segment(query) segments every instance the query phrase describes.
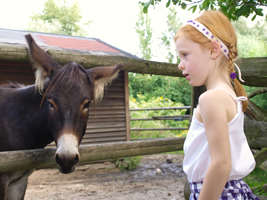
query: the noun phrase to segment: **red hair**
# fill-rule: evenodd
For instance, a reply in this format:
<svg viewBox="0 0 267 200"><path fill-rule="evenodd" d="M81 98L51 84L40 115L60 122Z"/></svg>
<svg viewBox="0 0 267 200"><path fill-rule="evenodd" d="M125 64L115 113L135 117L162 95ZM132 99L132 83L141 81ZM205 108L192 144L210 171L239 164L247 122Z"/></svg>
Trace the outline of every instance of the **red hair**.
<svg viewBox="0 0 267 200"><path fill-rule="evenodd" d="M198 17L195 20L199 22L208 28L216 38L218 38L226 45L229 50L229 57L228 61L229 63L228 67L229 71L229 77L231 72L235 72L234 67L234 61L238 56L237 44L237 40L234 28L229 20L222 12L218 11L205 11ZM180 28L176 34L174 38L175 42L179 37L184 36L189 39L199 44L204 48L208 48L211 41L195 28L188 24ZM245 90L237 79L231 80L232 85L237 96L243 96L247 97ZM243 104L242 109L244 113L248 106L248 101L243 101L242 104Z"/></svg>

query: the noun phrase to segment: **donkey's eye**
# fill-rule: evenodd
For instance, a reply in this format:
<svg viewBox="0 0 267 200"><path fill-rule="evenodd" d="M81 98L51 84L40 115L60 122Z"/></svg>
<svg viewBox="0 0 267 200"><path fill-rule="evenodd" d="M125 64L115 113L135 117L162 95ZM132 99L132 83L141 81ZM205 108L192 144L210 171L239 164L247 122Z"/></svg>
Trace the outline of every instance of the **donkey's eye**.
<svg viewBox="0 0 267 200"><path fill-rule="evenodd" d="M83 109L88 109L90 104L90 101L89 101L84 105Z"/></svg>
<svg viewBox="0 0 267 200"><path fill-rule="evenodd" d="M52 103L48 102L49 107L50 109L54 109L54 107Z"/></svg>
<svg viewBox="0 0 267 200"><path fill-rule="evenodd" d="M49 109L51 110L55 110L55 108L53 104L53 103L48 100L47 102L48 102Z"/></svg>

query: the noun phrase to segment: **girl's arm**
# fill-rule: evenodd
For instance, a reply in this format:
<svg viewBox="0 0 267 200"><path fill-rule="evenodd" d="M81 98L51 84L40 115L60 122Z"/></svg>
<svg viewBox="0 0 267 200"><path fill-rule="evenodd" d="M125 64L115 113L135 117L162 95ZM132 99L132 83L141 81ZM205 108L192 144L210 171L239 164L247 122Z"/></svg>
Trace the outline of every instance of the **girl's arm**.
<svg viewBox="0 0 267 200"><path fill-rule="evenodd" d="M231 169L231 157L229 137L228 126L228 116L227 111L229 108L229 106L233 108L232 98L225 93L218 90L215 90L204 93L199 99L199 109L202 120L205 126L209 149L211 161L205 175L203 185L200 194L199 200L218 200L224 188L229 176Z"/></svg>

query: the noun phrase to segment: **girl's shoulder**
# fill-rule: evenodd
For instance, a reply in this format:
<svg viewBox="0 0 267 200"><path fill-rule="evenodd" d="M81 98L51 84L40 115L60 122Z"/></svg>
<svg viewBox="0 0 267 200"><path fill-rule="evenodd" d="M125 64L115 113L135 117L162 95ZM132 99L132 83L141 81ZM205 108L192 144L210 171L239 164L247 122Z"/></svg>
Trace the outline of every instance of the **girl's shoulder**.
<svg viewBox="0 0 267 200"><path fill-rule="evenodd" d="M236 103L232 96L227 92L223 90L219 89L212 89L214 90L209 90L203 93L199 98L199 106L200 110L199 110L201 115L206 115L210 116L215 117L217 118L220 114L224 115L226 113L227 118L228 122L235 116L236 112Z"/></svg>
<svg viewBox="0 0 267 200"><path fill-rule="evenodd" d="M213 99L221 101L219 100L231 100L231 101L236 98L236 95L233 89L229 88L220 87L216 87L216 88L209 90L208 90L202 94L199 98L200 99L202 98L206 100L209 99L213 100Z"/></svg>
<svg viewBox="0 0 267 200"><path fill-rule="evenodd" d="M211 89L213 90L209 90L200 95L199 99L199 103L203 102L204 103L208 103L206 102L213 103L222 103L226 101L233 101L233 97L227 92L221 89Z"/></svg>

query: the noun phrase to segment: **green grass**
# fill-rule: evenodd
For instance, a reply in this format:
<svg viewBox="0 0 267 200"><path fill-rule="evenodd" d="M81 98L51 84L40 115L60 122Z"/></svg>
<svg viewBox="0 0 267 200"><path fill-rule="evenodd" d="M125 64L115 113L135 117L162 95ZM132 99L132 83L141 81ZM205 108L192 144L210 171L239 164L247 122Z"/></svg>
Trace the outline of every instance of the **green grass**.
<svg viewBox="0 0 267 200"><path fill-rule="evenodd" d="M184 155L184 151L180 150L182 151L179 151L167 152L161 154L177 154Z"/></svg>
<svg viewBox="0 0 267 200"><path fill-rule="evenodd" d="M267 192L264 192L260 191L263 185L267 183L267 171L265 171L259 168L256 168L255 170L251 172L248 176L244 178L244 180L252 190L255 195L258 195L267 196Z"/></svg>

